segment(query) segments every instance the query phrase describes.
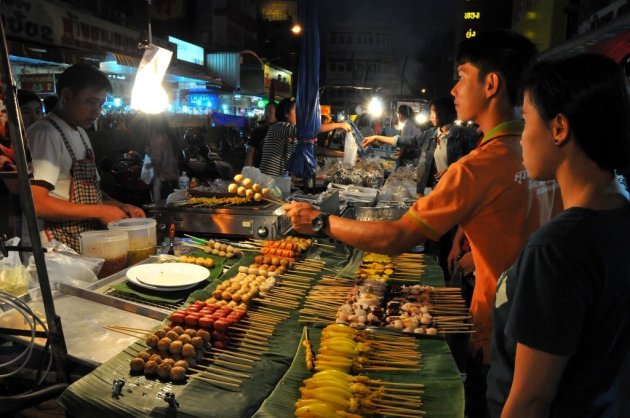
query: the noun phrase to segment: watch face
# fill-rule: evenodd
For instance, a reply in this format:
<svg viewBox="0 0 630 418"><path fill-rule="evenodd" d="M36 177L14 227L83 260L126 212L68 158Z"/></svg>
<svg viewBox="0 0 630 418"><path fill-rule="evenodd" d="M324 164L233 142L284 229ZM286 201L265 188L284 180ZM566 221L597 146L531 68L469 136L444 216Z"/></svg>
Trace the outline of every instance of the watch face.
<svg viewBox="0 0 630 418"><path fill-rule="evenodd" d="M324 219L320 216L318 216L314 218L312 222L312 228L314 232L318 232L322 230L323 229L325 224Z"/></svg>

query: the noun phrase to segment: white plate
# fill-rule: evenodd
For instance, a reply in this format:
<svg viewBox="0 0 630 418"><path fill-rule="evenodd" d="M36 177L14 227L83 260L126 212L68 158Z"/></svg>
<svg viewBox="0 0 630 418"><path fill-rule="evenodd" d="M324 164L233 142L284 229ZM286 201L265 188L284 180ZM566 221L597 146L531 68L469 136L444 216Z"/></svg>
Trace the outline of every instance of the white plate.
<svg viewBox="0 0 630 418"><path fill-rule="evenodd" d="M129 280L136 285L153 290L162 291L172 291L188 289L207 279L210 274L209 270L204 267L192 264L182 263L164 263L162 264L142 264L131 268L127 271L126 275Z"/></svg>

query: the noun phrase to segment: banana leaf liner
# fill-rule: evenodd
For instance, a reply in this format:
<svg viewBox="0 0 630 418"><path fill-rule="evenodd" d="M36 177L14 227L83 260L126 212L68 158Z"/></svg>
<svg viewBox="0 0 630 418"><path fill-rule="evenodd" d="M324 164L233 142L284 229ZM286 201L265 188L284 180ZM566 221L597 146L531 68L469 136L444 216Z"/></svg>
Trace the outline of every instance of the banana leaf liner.
<svg viewBox="0 0 630 418"><path fill-rule="evenodd" d="M428 417L453 418L460 418L464 416L464 395L463 384L446 342L438 340L426 340L422 339L419 343L423 358L423 365L421 372L390 372L366 373L370 378L402 383L421 383L425 385L425 392L422 396L424 404L423 409ZM253 416L255 418L289 418L294 417L295 410L294 405L300 396L299 390L303 381L313 374L306 369L305 348L302 344L306 331L304 330L299 346L290 367L271 394L262 404ZM322 329L311 327L308 330L313 352L317 353Z"/></svg>

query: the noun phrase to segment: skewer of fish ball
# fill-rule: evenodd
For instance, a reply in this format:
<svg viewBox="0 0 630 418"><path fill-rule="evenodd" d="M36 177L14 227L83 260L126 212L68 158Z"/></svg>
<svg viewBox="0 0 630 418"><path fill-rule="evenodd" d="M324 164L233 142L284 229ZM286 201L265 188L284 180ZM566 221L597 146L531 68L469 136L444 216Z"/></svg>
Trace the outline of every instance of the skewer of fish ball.
<svg viewBox="0 0 630 418"><path fill-rule="evenodd" d="M234 178L235 183L230 184L228 187L228 192L233 193L239 196L243 197L247 197L248 199L252 199L257 202L261 201L269 195L269 188L262 188L258 183L254 183L252 179L244 177L242 174L236 174Z"/></svg>

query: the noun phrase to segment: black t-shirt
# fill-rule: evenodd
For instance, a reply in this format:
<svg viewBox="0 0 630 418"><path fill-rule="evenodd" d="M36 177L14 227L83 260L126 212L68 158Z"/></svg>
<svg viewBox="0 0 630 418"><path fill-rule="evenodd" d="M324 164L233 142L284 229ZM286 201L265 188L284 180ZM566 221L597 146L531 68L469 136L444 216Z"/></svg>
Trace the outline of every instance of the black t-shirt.
<svg viewBox="0 0 630 418"><path fill-rule="evenodd" d="M266 136L269 129L269 125L265 124L254 129L251 134L249 144L250 146L255 148L253 163L253 167L259 167L261 162L264 142Z"/></svg>
<svg viewBox="0 0 630 418"><path fill-rule="evenodd" d="M619 384L624 366L629 361L630 337L630 206L621 209L602 211L579 208L568 209L533 234L528 241L514 266L501 276L497 284L491 366L488 381L487 399L492 413L499 413L507 398L513 378L516 342L548 353L570 357L558 387L558 391L551 408L551 417L617 417L619 406Z"/></svg>

